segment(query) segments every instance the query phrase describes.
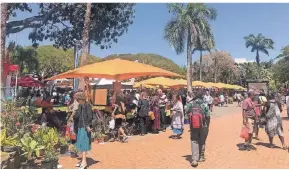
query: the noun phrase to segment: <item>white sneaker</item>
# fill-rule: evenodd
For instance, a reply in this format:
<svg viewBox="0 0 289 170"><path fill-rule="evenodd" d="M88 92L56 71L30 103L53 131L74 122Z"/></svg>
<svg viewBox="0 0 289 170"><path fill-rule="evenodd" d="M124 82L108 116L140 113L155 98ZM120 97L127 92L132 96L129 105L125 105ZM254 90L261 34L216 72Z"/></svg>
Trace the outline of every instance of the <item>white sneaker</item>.
<svg viewBox="0 0 289 170"><path fill-rule="evenodd" d="M74 166L76 167L80 167L81 165L81 161Z"/></svg>
<svg viewBox="0 0 289 170"><path fill-rule="evenodd" d="M77 169L87 169L87 165L85 166L81 166Z"/></svg>

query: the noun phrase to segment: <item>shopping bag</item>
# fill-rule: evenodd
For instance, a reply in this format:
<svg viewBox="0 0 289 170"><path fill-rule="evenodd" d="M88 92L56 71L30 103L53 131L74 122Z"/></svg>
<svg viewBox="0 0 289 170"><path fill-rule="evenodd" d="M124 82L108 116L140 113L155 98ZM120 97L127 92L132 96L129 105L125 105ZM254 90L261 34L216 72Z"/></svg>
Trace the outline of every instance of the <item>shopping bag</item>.
<svg viewBox="0 0 289 170"><path fill-rule="evenodd" d="M154 112L150 111L148 114L149 116L150 121L151 120L155 120Z"/></svg>
<svg viewBox="0 0 289 170"><path fill-rule="evenodd" d="M243 126L240 134L240 137L245 139L246 140L250 139L249 138L249 127L248 129L245 125L244 128Z"/></svg>
<svg viewBox="0 0 289 170"><path fill-rule="evenodd" d="M115 120L113 118L110 122L109 120L109 127L110 129L114 129L115 127Z"/></svg>

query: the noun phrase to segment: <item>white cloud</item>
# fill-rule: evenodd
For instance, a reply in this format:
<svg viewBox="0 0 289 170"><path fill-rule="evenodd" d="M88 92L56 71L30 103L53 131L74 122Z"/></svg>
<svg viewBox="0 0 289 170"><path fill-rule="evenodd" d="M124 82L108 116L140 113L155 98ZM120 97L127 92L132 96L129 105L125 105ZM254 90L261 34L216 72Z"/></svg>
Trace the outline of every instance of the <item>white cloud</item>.
<svg viewBox="0 0 289 170"><path fill-rule="evenodd" d="M248 60L245 58L235 58L235 62L239 64L242 63L250 62L254 62L254 60Z"/></svg>

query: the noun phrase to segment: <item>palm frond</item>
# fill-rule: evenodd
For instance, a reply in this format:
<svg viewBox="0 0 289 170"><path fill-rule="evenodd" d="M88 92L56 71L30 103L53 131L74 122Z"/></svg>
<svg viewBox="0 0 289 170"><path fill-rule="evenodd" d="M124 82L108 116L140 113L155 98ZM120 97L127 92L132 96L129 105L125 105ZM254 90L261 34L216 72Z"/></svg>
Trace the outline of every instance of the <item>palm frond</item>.
<svg viewBox="0 0 289 170"><path fill-rule="evenodd" d="M185 35L186 37L186 32L185 25L181 25L185 23L183 23L177 18L175 18L168 22L165 28L165 34L164 38L169 42L170 46L174 48L177 54L184 52L185 44L185 39L186 41Z"/></svg>

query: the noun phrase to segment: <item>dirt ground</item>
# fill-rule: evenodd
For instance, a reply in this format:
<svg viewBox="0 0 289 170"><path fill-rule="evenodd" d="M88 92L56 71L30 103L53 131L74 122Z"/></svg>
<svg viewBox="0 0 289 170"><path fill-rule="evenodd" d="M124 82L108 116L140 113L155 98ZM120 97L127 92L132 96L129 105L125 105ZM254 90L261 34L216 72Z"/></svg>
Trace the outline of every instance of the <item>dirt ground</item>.
<svg viewBox="0 0 289 170"><path fill-rule="evenodd" d="M198 168L234 168L238 169L257 168L280 168L289 169L289 156L288 152L280 148L281 144L279 139L276 135L274 141L276 148L268 148L268 139L264 129L260 129L259 136L261 141L253 140L253 145L258 149L253 151L242 151L238 150L238 146L244 142L239 136L241 129L242 118L241 117L241 108L236 106L236 104L232 104L227 107L222 108L214 107L209 134L207 141L206 158L206 162L200 163ZM103 169L116 168L120 169L127 168L175 168L190 168L191 150L188 128L186 125L182 140L176 140L168 138L172 133L170 129L157 135L150 134L145 136L133 136L128 143L107 143L102 145L93 143L92 149L88 154L88 159L89 169ZM63 168L75 168L74 166L79 160L75 158L71 158L67 156L62 156L59 161ZM283 124L286 144L288 145L288 119L283 118ZM285 116L285 112L282 114Z"/></svg>

